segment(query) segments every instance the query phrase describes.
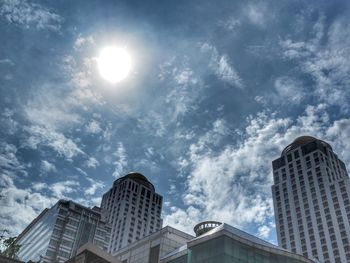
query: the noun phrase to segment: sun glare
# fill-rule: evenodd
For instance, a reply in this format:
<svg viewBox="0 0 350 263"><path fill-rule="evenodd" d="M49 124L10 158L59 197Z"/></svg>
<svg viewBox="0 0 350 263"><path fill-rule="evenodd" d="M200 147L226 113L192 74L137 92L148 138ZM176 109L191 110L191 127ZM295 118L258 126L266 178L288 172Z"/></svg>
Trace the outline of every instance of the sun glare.
<svg viewBox="0 0 350 263"><path fill-rule="evenodd" d="M100 53L97 59L98 69L101 77L108 81L112 83L116 83L126 78L130 72L131 66L131 60L130 56L127 51L123 48L115 47L105 47Z"/></svg>

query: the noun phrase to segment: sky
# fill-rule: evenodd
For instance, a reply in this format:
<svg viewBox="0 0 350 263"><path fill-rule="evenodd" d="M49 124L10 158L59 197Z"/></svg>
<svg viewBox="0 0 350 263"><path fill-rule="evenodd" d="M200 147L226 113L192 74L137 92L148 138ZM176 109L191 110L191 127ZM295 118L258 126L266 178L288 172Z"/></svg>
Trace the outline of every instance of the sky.
<svg viewBox="0 0 350 263"><path fill-rule="evenodd" d="M281 151L298 136L311 135L329 142L350 171L350 1L299 1L276 0L266 1L217 1L205 0L199 1L73 0L1 0L0 5L0 210L0 230L9 229L11 235L17 235L45 208L51 206L60 199L70 199L88 206L99 205L102 194L108 191L115 179L132 171L142 172L155 186L157 192L164 197L163 212L164 225L169 225L191 233L194 225L202 220L214 220L224 222L271 242L277 243L271 189L272 181L271 162L280 156ZM100 77L97 67L97 58L101 48L113 45L125 48L132 58L132 68L128 78L113 85Z"/></svg>

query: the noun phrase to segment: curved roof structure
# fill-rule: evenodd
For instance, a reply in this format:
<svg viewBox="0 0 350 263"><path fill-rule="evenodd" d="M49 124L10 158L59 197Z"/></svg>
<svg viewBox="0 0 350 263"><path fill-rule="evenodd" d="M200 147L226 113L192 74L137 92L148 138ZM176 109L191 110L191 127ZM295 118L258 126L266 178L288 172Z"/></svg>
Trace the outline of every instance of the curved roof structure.
<svg viewBox="0 0 350 263"><path fill-rule="evenodd" d="M204 221L199 223L194 227L194 231L196 235L196 237L197 237L205 233L218 226L222 224L221 222L213 221Z"/></svg>
<svg viewBox="0 0 350 263"><path fill-rule="evenodd" d="M286 147L284 149L281 154L281 156L285 155L294 149L298 147L309 143L315 141L317 141L324 145L325 147L329 147L332 151L332 147L329 144L324 141L323 141L311 136L308 136L304 135L306 136L301 136L296 138L293 142Z"/></svg>
<svg viewBox="0 0 350 263"><path fill-rule="evenodd" d="M155 190L154 186L143 174L136 172L131 172L122 177L117 179L114 183L114 185L126 179L131 179L139 183L144 185L149 188L151 188L154 192Z"/></svg>

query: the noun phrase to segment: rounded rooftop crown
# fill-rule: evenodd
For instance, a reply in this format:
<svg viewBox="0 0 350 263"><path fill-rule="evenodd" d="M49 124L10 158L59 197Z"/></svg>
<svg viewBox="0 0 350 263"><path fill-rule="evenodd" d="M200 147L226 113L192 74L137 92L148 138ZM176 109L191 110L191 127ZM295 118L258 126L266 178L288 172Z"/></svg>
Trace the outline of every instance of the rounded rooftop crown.
<svg viewBox="0 0 350 263"><path fill-rule="evenodd" d="M314 141L318 141L326 147L329 147L332 151L332 148L329 144L324 141L323 141L311 136L302 136L298 137L290 144L286 147L284 149L281 154L281 156L282 156L288 153L294 149L298 147L309 143Z"/></svg>
<svg viewBox="0 0 350 263"><path fill-rule="evenodd" d="M149 182L147 178L143 175L141 173L135 172L132 172L128 173L126 176L125 174L125 178L128 178L140 180L147 182Z"/></svg>
<svg viewBox="0 0 350 263"><path fill-rule="evenodd" d="M155 189L153 185L143 174L136 172L131 172L122 177L117 179L114 183L115 184L116 184L126 179L131 179L135 181L148 187L149 188L153 189L154 192L155 190Z"/></svg>
<svg viewBox="0 0 350 263"><path fill-rule="evenodd" d="M194 227L194 231L196 235L196 237L200 236L205 233L218 226L222 224L221 222L213 221L204 221L199 223Z"/></svg>

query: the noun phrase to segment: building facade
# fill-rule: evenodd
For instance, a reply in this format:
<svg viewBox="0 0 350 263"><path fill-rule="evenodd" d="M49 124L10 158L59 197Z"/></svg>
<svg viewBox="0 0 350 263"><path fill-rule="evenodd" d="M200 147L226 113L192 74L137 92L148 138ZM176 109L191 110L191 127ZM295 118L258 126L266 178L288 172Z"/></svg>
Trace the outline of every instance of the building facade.
<svg viewBox="0 0 350 263"><path fill-rule="evenodd" d="M278 242L280 246L286 249L326 263L345 262L350 262L350 186L349 177L345 165L333 151L331 146L325 142L309 136L303 136L296 139L282 151L281 157L272 162L273 169L274 185L272 186Z"/></svg>
<svg viewBox="0 0 350 263"><path fill-rule="evenodd" d="M220 262L227 263L239 263L243 262L256 263L312 263L315 262L302 256L291 252L255 237L226 224L222 224L191 240L185 245L166 255L161 259L160 263L216 263Z"/></svg>
<svg viewBox="0 0 350 263"><path fill-rule="evenodd" d="M176 229L169 226L166 226L160 230L136 242L131 244L124 248L116 252L114 255L117 259L123 263L158 263L161 257L162 257L187 243L187 242L195 237Z"/></svg>
<svg viewBox="0 0 350 263"><path fill-rule="evenodd" d="M110 243L107 251L112 254L124 247L132 243L161 229L162 225L161 213L162 209L162 196L156 193L153 184L148 181L146 177L139 173L130 173L114 181L112 188L103 195L101 206L106 221L110 223L112 228Z"/></svg>
<svg viewBox="0 0 350 263"><path fill-rule="evenodd" d="M46 209L35 219L27 227L17 238L16 244L21 245L18 255L18 258L26 262L30 260L50 263L51 262L64 262L76 254L78 249L87 242L91 242L102 249L107 250L109 242L109 237L111 228L102 218L101 212L99 208L95 208L91 209L70 201L64 200L59 200L52 208Z"/></svg>
<svg viewBox="0 0 350 263"><path fill-rule="evenodd" d="M121 263L121 262L111 255L105 251L100 249L100 248L90 243L86 243L86 244L79 248L79 249L74 257L65 262L66 263Z"/></svg>

